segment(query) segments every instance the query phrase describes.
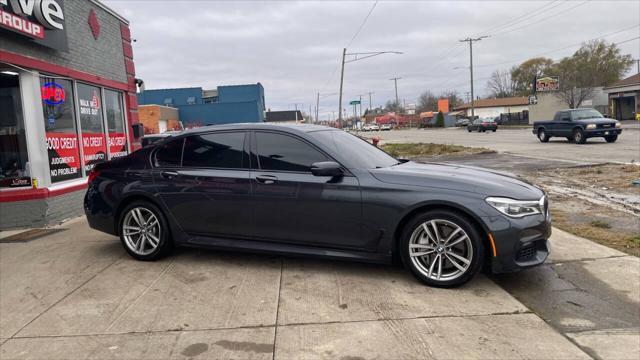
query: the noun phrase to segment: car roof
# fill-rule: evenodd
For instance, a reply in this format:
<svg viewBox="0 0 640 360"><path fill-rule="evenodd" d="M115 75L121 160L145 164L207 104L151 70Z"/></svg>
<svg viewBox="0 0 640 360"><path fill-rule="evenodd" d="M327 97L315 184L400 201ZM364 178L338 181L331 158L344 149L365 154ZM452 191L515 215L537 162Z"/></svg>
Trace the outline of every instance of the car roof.
<svg viewBox="0 0 640 360"><path fill-rule="evenodd" d="M326 130L340 130L331 127L318 125L304 124L284 124L262 123L237 123L235 124L211 125L190 129L183 132L179 135L189 135L213 131L232 130L284 130L290 132L308 133L310 132Z"/></svg>

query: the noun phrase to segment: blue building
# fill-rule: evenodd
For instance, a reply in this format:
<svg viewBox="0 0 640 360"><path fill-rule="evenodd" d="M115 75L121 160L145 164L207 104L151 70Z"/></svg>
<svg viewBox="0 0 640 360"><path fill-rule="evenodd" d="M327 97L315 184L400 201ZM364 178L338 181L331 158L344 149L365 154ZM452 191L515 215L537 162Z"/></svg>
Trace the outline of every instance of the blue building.
<svg viewBox="0 0 640 360"><path fill-rule="evenodd" d="M204 90L200 87L168 89L144 90L137 94L139 105L162 105L177 108L180 120L185 126L251 122L264 122L265 113L264 87L258 82L257 84L243 85L219 86L214 90Z"/></svg>

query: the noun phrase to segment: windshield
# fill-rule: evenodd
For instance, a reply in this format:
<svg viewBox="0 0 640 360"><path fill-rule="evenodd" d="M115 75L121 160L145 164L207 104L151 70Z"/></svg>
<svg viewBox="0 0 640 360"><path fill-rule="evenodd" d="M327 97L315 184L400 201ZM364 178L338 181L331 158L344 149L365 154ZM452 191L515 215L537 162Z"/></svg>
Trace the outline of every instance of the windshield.
<svg viewBox="0 0 640 360"><path fill-rule="evenodd" d="M352 168L369 169L389 167L398 164L398 160L390 156L390 155L362 139L343 131L335 130L325 130L312 132L308 134L314 138L322 144L330 148L340 155L348 167Z"/></svg>
<svg viewBox="0 0 640 360"><path fill-rule="evenodd" d="M597 118L603 118L602 114L596 110L592 109L585 109L583 110L577 110L573 111L573 119L576 120L590 119Z"/></svg>

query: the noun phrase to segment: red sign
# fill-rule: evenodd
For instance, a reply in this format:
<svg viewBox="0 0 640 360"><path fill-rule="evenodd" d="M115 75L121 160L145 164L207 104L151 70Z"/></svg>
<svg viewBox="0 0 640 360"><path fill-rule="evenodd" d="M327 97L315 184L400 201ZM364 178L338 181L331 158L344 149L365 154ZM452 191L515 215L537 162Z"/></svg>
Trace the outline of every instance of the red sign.
<svg viewBox="0 0 640 360"><path fill-rule="evenodd" d="M59 105L65 101L65 92L64 88L60 85L54 82L50 82L45 84L41 88L41 97L44 102L50 105Z"/></svg>
<svg viewBox="0 0 640 360"><path fill-rule="evenodd" d="M53 182L74 178L78 177L80 172L79 167L78 139L75 133L65 133L47 132L46 135L47 146L49 155L49 166L51 178Z"/></svg>
<svg viewBox="0 0 640 360"><path fill-rule="evenodd" d="M116 158L128 155L127 154L127 139L125 133L109 132L109 149L111 158Z"/></svg>
<svg viewBox="0 0 640 360"><path fill-rule="evenodd" d="M0 24L12 30L31 37L40 39L44 39L45 35L43 26L34 23L26 19L0 9Z"/></svg>
<svg viewBox="0 0 640 360"><path fill-rule="evenodd" d="M96 164L106 161L106 152L105 135L102 133L83 133L82 135L84 164L87 172L91 170Z"/></svg>

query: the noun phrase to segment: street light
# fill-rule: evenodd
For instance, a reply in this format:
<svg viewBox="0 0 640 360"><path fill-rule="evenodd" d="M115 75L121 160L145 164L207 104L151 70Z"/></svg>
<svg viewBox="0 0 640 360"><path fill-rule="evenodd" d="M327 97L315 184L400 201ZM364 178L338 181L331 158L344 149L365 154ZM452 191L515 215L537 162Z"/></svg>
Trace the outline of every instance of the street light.
<svg viewBox="0 0 640 360"><path fill-rule="evenodd" d="M337 95L337 93L321 94L318 91L316 101L316 121L318 121L319 111L319 103L321 96L322 98L330 96Z"/></svg>
<svg viewBox="0 0 640 360"><path fill-rule="evenodd" d="M403 54L402 52L394 51L386 51L351 53L346 53L347 49L343 48L342 60L341 73L340 85L339 98L339 124L341 128L343 126L342 109L343 90L344 72L344 65L347 63L353 62L384 54ZM346 56L353 56L354 58L346 61Z"/></svg>

